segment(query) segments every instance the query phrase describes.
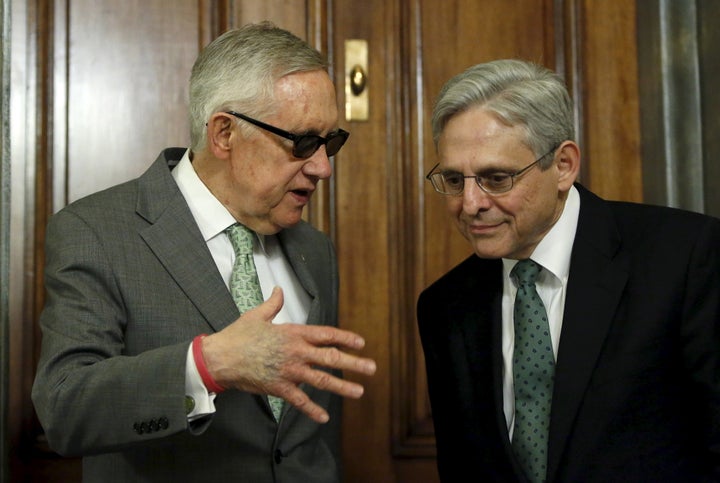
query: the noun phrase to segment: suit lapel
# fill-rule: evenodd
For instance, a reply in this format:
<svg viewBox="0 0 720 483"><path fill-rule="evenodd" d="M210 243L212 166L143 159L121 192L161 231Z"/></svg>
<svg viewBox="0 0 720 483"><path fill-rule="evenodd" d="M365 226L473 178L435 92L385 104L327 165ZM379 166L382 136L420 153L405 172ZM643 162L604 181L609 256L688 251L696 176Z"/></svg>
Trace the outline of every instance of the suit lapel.
<svg viewBox="0 0 720 483"><path fill-rule="evenodd" d="M572 254L561 337L558 352L552 408L552 414L550 428L548 482L554 479L563 453L568 442L576 416L616 310L628 276L627 262L619 251L621 239L613 216L606 203L578 185L581 196L579 221Z"/></svg>
<svg viewBox="0 0 720 483"><path fill-rule="evenodd" d="M292 229L287 229L282 231L278 234L278 238L284 253L299 281L303 287L311 297L311 304L309 309L307 323L310 324L325 324L321 302L318 297L318 290L317 283L308 268L302 244L298 237L292 236Z"/></svg>
<svg viewBox="0 0 720 483"><path fill-rule="evenodd" d="M308 312L307 325L324 325L329 324L323 304L329 301L321 301L318 296L319 290L315 279L309 269L307 264L302 237L294 236L295 228L288 228L278 232L278 240L284 253L300 283L311 297L311 303ZM283 407L282 412L286 427L302 414L297 410L290 411L291 407L287 402ZM320 390L304 382L301 387L311 399L316 400L315 394Z"/></svg>
<svg viewBox="0 0 720 483"><path fill-rule="evenodd" d="M166 159L167 151L162 153L153 165L139 180L138 199L136 211L150 223L140 234L155 255L214 330L219 331L238 317L237 309L220 275L204 240L181 193L171 175L167 163L171 161L171 168L177 162Z"/></svg>
<svg viewBox="0 0 720 483"><path fill-rule="evenodd" d="M473 388L480 381L488 380L483 374L490 373L493 404L498 433L504 436L502 443L509 459L513 459L504 410L502 335L502 264L501 260L481 259L473 255L468 262L469 273L462 279L465 286L458 288L451 306L447 308L452 318L457 317L463 322L458 325L461 336L457 339L463 341L465 347L457 348L466 354L469 368L469 380L464 383ZM488 360L479 355L489 353L490 369L484 367ZM487 391L484 387L481 391Z"/></svg>
<svg viewBox="0 0 720 483"><path fill-rule="evenodd" d="M496 411L495 417L498 427L498 434L502 435L501 443L516 472L521 475L522 471L515 462L515 458L508 431L507 421L504 409L504 370L502 328L502 297L503 293L502 264L501 260L496 260L496 273L493 277L494 281L488 289L488 293L491 299L486 302L489 309L487 316L492 325L491 329L492 363L492 388Z"/></svg>

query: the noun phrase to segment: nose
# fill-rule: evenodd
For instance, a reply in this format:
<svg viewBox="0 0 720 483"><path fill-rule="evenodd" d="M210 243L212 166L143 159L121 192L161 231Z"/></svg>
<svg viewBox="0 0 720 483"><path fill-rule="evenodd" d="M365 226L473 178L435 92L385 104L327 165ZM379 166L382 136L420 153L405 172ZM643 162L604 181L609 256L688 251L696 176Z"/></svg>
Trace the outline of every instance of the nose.
<svg viewBox="0 0 720 483"><path fill-rule="evenodd" d="M464 189L462 195L463 207L463 211L469 215L473 216L479 212L488 210L492 204L492 196L482 190L475 180L469 178L465 180Z"/></svg>
<svg viewBox="0 0 720 483"><path fill-rule="evenodd" d="M305 162L303 166L303 173L310 177L316 177L320 179L326 179L330 177L332 173L332 167L324 145L323 145L309 158Z"/></svg>

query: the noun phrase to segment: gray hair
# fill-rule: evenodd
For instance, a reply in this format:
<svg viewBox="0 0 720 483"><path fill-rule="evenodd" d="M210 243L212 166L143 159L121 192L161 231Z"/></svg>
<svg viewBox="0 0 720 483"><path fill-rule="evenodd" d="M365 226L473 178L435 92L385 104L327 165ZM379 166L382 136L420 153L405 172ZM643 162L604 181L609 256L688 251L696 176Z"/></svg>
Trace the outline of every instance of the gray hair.
<svg viewBox="0 0 720 483"><path fill-rule="evenodd" d="M494 61L473 66L448 81L441 90L433 110L432 119L433 140L436 148L443 129L451 118L475 106L479 106L496 116L499 121L510 126L522 126L526 133L525 144L539 157L566 140L574 140L573 104L563 81L557 74L541 66L521 60L508 59Z"/></svg>
<svg viewBox="0 0 720 483"><path fill-rule="evenodd" d="M297 36L268 22L262 22L227 31L207 46L199 55L193 67L190 79L189 101L191 146L193 151L197 152L203 149L206 143L206 124L213 113L225 110L236 110L253 117L260 117L274 111L274 89L276 82L283 77L295 73L327 69L328 63L319 52Z"/></svg>

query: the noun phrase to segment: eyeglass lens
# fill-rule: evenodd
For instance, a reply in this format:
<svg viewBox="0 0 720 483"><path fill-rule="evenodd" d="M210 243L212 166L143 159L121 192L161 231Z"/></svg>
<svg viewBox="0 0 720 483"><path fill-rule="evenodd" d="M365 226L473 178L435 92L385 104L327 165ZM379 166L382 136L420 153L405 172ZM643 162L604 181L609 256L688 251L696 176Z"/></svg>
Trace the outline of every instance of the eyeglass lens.
<svg viewBox="0 0 720 483"><path fill-rule="evenodd" d="M311 156L324 144L326 145L326 152L328 156L332 156L336 154L344 144L347 138L345 131L339 131L334 133L329 134L327 138L315 135L299 135L294 139L293 156L300 158L307 158Z"/></svg>

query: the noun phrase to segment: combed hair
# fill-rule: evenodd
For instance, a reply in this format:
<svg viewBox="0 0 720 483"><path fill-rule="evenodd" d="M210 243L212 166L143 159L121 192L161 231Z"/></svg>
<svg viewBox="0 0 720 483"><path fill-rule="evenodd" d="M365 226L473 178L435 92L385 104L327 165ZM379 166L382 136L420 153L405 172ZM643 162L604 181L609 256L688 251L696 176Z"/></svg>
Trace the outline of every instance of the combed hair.
<svg viewBox="0 0 720 483"><path fill-rule="evenodd" d="M499 121L509 126L522 126L526 133L525 144L539 157L566 140L574 140L575 135L574 128L573 105L563 80L555 73L539 65L516 59L503 59L473 66L449 80L440 91L433 110L432 119L433 138L436 149L440 135L451 118L475 106L479 106L496 116Z"/></svg>
<svg viewBox="0 0 720 483"><path fill-rule="evenodd" d="M268 22L262 22L227 31L212 42L201 52L193 67L190 79L189 100L191 146L193 151L197 152L203 149L206 143L206 123L214 112L233 109L252 117L261 117L270 113L277 107L273 103L274 88L277 81L288 74L327 69L328 63L319 52L297 36Z"/></svg>

